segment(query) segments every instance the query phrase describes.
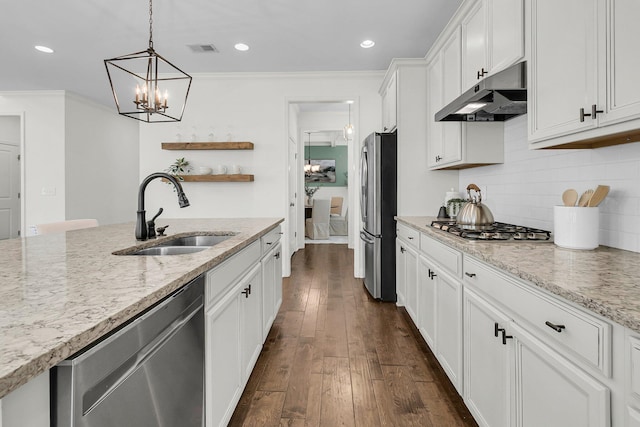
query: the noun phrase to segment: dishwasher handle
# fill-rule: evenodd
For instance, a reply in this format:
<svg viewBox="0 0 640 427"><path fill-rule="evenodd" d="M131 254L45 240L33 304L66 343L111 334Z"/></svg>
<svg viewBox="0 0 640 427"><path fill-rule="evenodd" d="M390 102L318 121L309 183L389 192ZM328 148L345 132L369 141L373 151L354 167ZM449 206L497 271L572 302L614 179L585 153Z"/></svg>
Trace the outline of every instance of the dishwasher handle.
<svg viewBox="0 0 640 427"><path fill-rule="evenodd" d="M82 411L83 415L87 414L123 383L146 361L150 358L186 324L203 308L203 297L199 296L170 324L166 328L160 332L146 345L122 364L114 370L102 380L86 391L83 397Z"/></svg>

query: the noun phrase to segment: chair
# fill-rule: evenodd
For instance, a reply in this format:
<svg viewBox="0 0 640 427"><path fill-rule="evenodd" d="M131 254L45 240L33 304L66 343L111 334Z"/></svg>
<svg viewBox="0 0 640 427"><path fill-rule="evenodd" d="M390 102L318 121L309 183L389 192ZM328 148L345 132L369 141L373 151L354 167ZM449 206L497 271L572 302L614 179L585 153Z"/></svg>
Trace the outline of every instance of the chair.
<svg viewBox="0 0 640 427"><path fill-rule="evenodd" d="M99 225L97 219L79 219L75 220L71 220L51 223L39 224L35 226L35 230L34 235L40 235L58 232L63 232L80 229L95 227Z"/></svg>
<svg viewBox="0 0 640 427"><path fill-rule="evenodd" d="M332 214L330 217L330 235L339 236L348 236L348 208L345 212L344 216L334 215Z"/></svg>
<svg viewBox="0 0 640 427"><path fill-rule="evenodd" d="M330 212L331 216L339 216L342 214L343 198L344 197L332 197L331 200L331 210Z"/></svg>
<svg viewBox="0 0 640 427"><path fill-rule="evenodd" d="M312 217L305 220L305 235L311 239L329 239L330 233L329 221L330 215L330 206L331 208L330 200L326 199L314 199L313 204Z"/></svg>

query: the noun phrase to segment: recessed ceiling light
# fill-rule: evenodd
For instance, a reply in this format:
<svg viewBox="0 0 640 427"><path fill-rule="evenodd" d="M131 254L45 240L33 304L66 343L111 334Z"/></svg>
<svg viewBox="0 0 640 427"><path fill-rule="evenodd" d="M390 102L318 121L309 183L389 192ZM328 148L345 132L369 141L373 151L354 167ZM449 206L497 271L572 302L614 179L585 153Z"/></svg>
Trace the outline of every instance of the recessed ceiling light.
<svg viewBox="0 0 640 427"><path fill-rule="evenodd" d="M359 44L363 48L370 48L374 46L375 44L375 42L371 40L365 40Z"/></svg>
<svg viewBox="0 0 640 427"><path fill-rule="evenodd" d="M249 50L249 46L246 44L242 43L238 43L234 46L236 50L241 51L247 51Z"/></svg>
<svg viewBox="0 0 640 427"><path fill-rule="evenodd" d="M54 52L53 49L50 48L45 46L35 45L37 46L34 46L36 50L46 53L52 53Z"/></svg>

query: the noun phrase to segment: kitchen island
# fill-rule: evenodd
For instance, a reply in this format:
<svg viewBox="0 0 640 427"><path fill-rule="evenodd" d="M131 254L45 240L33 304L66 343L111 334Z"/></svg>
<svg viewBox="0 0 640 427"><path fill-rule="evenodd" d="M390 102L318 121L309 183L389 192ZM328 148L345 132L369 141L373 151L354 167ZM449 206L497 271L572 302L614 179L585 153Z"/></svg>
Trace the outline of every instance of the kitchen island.
<svg viewBox="0 0 640 427"><path fill-rule="evenodd" d="M235 219L163 219L160 225L169 225L168 236L142 242L135 240L133 223L119 224L55 234L0 241L0 383L0 399L22 385L126 322L199 275L205 273L267 234L282 222L282 218L239 218ZM235 233L232 237L206 250L190 254L167 256L140 256L112 255L116 251L154 246L162 240L196 232L203 234L220 234Z"/></svg>

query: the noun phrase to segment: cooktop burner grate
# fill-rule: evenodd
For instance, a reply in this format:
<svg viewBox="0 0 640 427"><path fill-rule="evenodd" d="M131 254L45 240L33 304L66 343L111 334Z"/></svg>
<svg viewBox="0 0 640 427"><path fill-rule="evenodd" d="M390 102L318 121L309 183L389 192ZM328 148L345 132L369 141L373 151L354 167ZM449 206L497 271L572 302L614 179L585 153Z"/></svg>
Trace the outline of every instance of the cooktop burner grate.
<svg viewBox="0 0 640 427"><path fill-rule="evenodd" d="M488 226L484 226L482 230L476 230L464 228L459 225L454 221L448 220L438 220L432 221L431 226L468 240L474 240L491 241L495 240L500 241L510 240L517 241L548 241L551 237L551 232L544 230L529 227L497 222L495 222Z"/></svg>

